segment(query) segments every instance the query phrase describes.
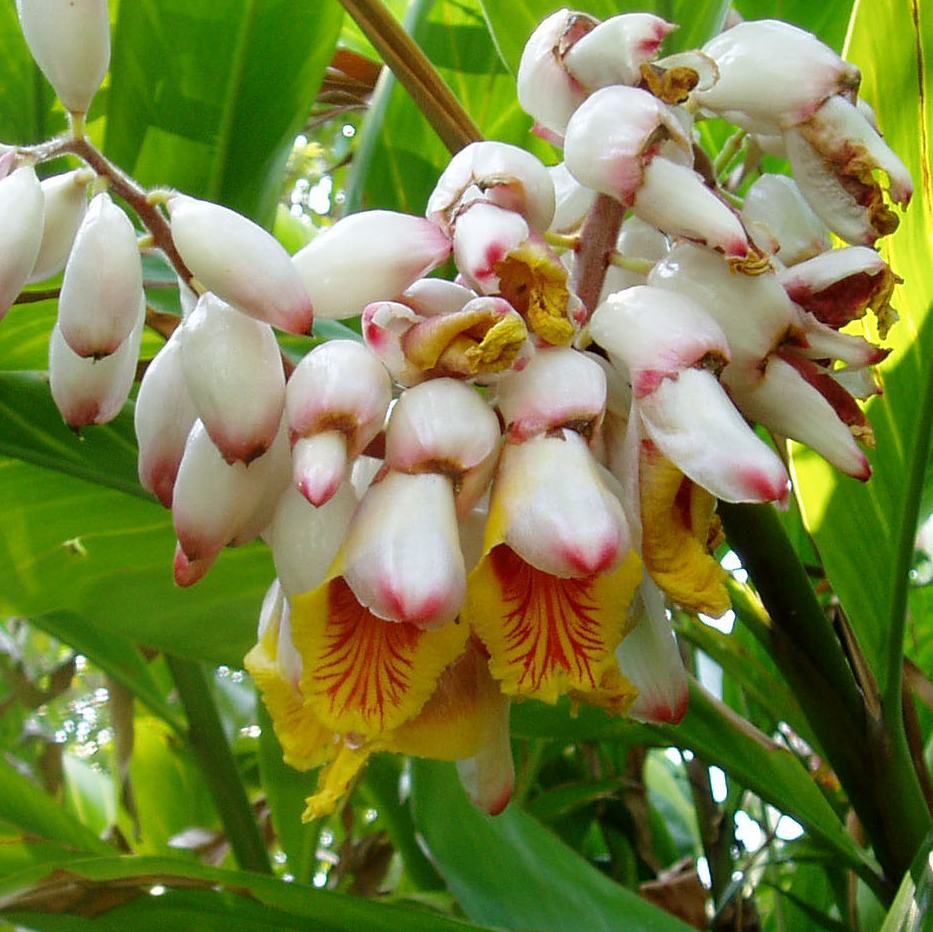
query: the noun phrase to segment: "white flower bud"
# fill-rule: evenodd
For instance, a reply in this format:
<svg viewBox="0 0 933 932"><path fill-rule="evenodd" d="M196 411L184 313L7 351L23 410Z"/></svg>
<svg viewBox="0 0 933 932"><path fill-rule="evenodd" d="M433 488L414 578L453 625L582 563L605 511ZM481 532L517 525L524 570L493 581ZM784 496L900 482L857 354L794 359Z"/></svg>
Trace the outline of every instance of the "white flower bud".
<svg viewBox="0 0 933 932"><path fill-rule="evenodd" d="M427 216L450 234L452 220L457 209L462 205L465 192L473 186L477 186L479 198L523 215L534 229L542 231L548 228L553 217L555 206L554 190L548 171L534 155L515 146L500 142L484 141L470 144L456 153L442 173L428 201Z"/></svg>
<svg viewBox="0 0 933 932"><path fill-rule="evenodd" d="M17 9L26 40L33 57L52 85L66 109L74 113L86 113L93 97L99 88L110 62L110 30L107 0L17 0Z"/></svg>
<svg viewBox="0 0 933 932"><path fill-rule="evenodd" d="M526 242L531 234L528 223L521 215L490 204L476 203L458 217L454 235L454 256L458 269L469 284L484 294L496 293L501 285L496 266L512 252Z"/></svg>
<svg viewBox="0 0 933 932"><path fill-rule="evenodd" d="M344 319L361 314L365 306L379 300L395 299L413 283L443 262L450 254L450 241L441 229L429 220L391 211L373 210L347 216L319 235L294 256L293 260L320 319Z"/></svg>
<svg viewBox="0 0 933 932"><path fill-rule="evenodd" d="M173 239L180 255L195 277L210 291L245 314L288 332L302 334L310 333L313 316L312 304L287 252L271 234L244 216L223 206L183 195L174 195L167 201Z"/></svg>
<svg viewBox="0 0 933 932"><path fill-rule="evenodd" d="M51 394L66 423L75 430L86 425L107 423L115 418L126 401L134 380L145 315L145 303L141 300L137 307L136 323L127 339L108 357L97 360L76 355L63 337L57 323L51 334L49 348L49 374Z"/></svg>
<svg viewBox="0 0 933 932"><path fill-rule="evenodd" d="M173 487L188 435L197 417L196 411L189 395L182 367L181 352L182 332L179 327L149 364L143 376L137 395L134 414L136 435L139 447L138 471L141 485L147 490L155 494L166 508L171 508Z"/></svg>
<svg viewBox="0 0 933 932"><path fill-rule="evenodd" d="M291 485L280 498L271 526L271 543L277 574L286 593L294 595L312 590L324 581L342 542L357 504L351 483L344 483L334 496L323 506L315 507L308 503L297 489Z"/></svg>
<svg viewBox="0 0 933 932"><path fill-rule="evenodd" d="M4 218L0 228L0 321L28 280L39 252L43 228L44 196L33 166L23 165L0 179L0 217Z"/></svg>
<svg viewBox="0 0 933 932"><path fill-rule="evenodd" d="M141 264L134 226L123 210L116 206L106 192L100 192L92 201L80 226L65 269L59 304L59 318L62 334L74 352L81 356L100 358L114 352L126 339L134 325L143 293Z"/></svg>
<svg viewBox="0 0 933 932"><path fill-rule="evenodd" d="M670 243L666 235L656 228L633 214L623 222L616 244L616 251L625 258L655 262L662 260L670 250ZM603 302L613 293L635 285L643 285L647 283L647 274L638 272L615 265L611 265L607 268L599 303Z"/></svg>
<svg viewBox="0 0 933 932"><path fill-rule="evenodd" d="M195 309L183 322L181 358L187 387L198 414L212 440L229 462L240 461L248 463L262 454L271 446L279 427L285 402L285 383L280 351L271 327L244 315L209 292L201 297Z"/></svg>
<svg viewBox="0 0 933 932"><path fill-rule="evenodd" d="M600 365L587 355L571 348L555 347L538 351L521 371L510 375L499 383L498 406L505 422L507 435L512 442L519 442L562 426L571 426L590 440L602 420L606 402L606 377Z"/></svg>
<svg viewBox="0 0 933 932"><path fill-rule="evenodd" d="M596 197L596 192L577 181L567 168L564 161L548 169L555 190L556 206L554 217L549 228L552 232L567 233L578 229L592 207Z"/></svg>
<svg viewBox="0 0 933 932"><path fill-rule="evenodd" d="M53 176L41 182L45 201L44 223L40 249L29 279L30 283L42 281L61 272L65 265L87 210L87 185L93 174L81 169Z"/></svg>
<svg viewBox="0 0 933 932"><path fill-rule="evenodd" d="M440 278L423 278L413 283L401 296L400 301L422 317L428 317L453 313L460 310L476 296L471 290L459 284Z"/></svg>
<svg viewBox="0 0 933 932"><path fill-rule="evenodd" d="M311 505L319 507L327 503L343 484L347 474L349 463L346 434L336 429L297 438L292 449L293 483L297 489Z"/></svg>
<svg viewBox="0 0 933 932"><path fill-rule="evenodd" d="M641 81L640 66L654 58L663 39L677 27L656 16L646 13L629 13L612 17L601 23L577 41L564 57L564 65L574 78L590 91L613 85L638 85Z"/></svg>
<svg viewBox="0 0 933 932"><path fill-rule="evenodd" d="M773 20L743 22L719 34L704 46L703 51L715 61L719 68L719 79L711 88L695 94L694 98L701 106L754 133L769 133L798 124L809 118L826 99L839 93L854 93L860 81L859 69L842 59L810 33L788 24Z"/></svg>

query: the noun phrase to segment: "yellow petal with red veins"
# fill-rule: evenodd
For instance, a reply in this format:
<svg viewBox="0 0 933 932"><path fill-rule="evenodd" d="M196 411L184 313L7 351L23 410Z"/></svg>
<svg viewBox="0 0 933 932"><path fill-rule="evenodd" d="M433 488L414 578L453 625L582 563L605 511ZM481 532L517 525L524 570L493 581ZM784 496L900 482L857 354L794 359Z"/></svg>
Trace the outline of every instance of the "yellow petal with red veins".
<svg viewBox="0 0 933 932"><path fill-rule="evenodd" d="M433 694L418 716L402 726L391 738L390 749L398 753L443 760L457 760L473 756L487 743L497 726L503 705L507 702L489 671L488 659L483 648L474 638L463 653L444 671Z"/></svg>
<svg viewBox="0 0 933 932"><path fill-rule="evenodd" d="M305 708L302 695L296 686L283 676L270 647L275 650L275 630L271 639L267 636L246 655L244 664L260 691L264 703L271 717L275 733L282 747L284 761L295 769L304 771L322 764L333 755L335 749L333 732L323 726L311 710Z"/></svg>
<svg viewBox="0 0 933 932"><path fill-rule="evenodd" d="M536 698L552 703L565 694L621 709L635 697L633 687L620 675L614 653L625 632L627 607L640 578L640 562L633 552L612 573L576 578L561 578L543 573L526 563L506 545L500 545L489 551L470 576L466 602L461 617L472 625L491 653L490 668L505 694Z"/></svg>
<svg viewBox="0 0 933 932"><path fill-rule="evenodd" d="M658 586L673 600L689 611L701 612L717 618L730 609L730 600L725 585L726 573L708 550L709 537L719 529L714 520L715 498L687 478L668 460L651 445L643 445L639 472L643 531L642 550L646 568Z"/></svg>
<svg viewBox="0 0 933 932"><path fill-rule="evenodd" d="M528 242L510 253L493 267L500 280L500 292L527 321L531 330L544 340L553 345L570 345L576 329L568 316L571 298L567 282L567 271L557 258L542 243Z"/></svg>
<svg viewBox="0 0 933 932"><path fill-rule="evenodd" d="M338 733L355 736L361 743L379 738L417 715L434 690L442 671L462 652L469 632L466 625L449 623L427 632L408 623L381 620L361 606L343 577L337 577L311 592L292 599L292 635L304 662L301 686L306 702L324 724Z"/></svg>

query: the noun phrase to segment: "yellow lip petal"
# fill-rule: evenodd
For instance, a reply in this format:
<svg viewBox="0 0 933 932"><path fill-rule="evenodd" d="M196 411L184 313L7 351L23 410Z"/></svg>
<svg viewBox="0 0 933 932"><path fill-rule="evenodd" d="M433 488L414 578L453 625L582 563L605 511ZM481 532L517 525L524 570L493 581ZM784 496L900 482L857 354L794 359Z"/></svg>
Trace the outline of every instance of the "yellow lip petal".
<svg viewBox="0 0 933 932"><path fill-rule="evenodd" d="M303 657L302 691L310 708L326 726L339 733L356 736L361 743L379 738L417 715L435 688L442 671L462 652L469 632L465 625L449 623L427 632L408 623L383 621L361 606L343 578L339 576L310 593L295 598L292 603L292 627L294 643Z"/></svg>
<svg viewBox="0 0 933 932"><path fill-rule="evenodd" d="M634 697L632 686L619 675L614 652L624 633L627 606L640 578L640 560L631 552L616 571L602 575L564 579L535 570L504 544L490 550L471 575L462 619L469 621L490 652L490 669L506 694L552 702L568 693L587 700L592 697L601 704L624 706Z"/></svg>
<svg viewBox="0 0 933 932"><path fill-rule="evenodd" d="M343 744L332 762L321 772L316 793L306 799L306 808L302 816L302 822L309 822L332 813L340 801L346 794L351 783L363 767L373 750L371 747L354 747L347 744Z"/></svg>
<svg viewBox="0 0 933 932"><path fill-rule="evenodd" d="M642 547L645 565L657 585L673 600L689 611L701 612L718 618L731 607L725 585L726 574L707 547L711 531L715 532L715 499L705 490L691 482L668 460L655 449L643 450L639 471L643 530Z"/></svg>

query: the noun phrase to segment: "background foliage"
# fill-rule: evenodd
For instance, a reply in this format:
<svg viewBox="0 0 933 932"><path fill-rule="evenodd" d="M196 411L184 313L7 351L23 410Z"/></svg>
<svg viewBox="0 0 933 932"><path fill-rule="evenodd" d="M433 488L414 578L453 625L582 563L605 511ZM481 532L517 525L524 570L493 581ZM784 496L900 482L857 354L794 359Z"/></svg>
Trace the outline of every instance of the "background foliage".
<svg viewBox="0 0 933 932"><path fill-rule="evenodd" d="M302 826L297 818L315 777L286 769L250 682L239 671L273 565L262 544L228 550L205 580L187 591L171 584L172 520L137 484L131 402L115 423L74 436L62 425L43 375L55 302L16 305L0 327L0 613L0 916L35 929L108 928L390 928L679 929L689 920L699 927L780 929L907 928L931 888L927 808L912 768L929 773L933 744L933 570L914 539L933 509L930 432L933 415L930 150L933 11L926 5L743 0L735 5L747 17L777 16L811 29L858 64L883 132L914 173L918 193L886 255L902 278L883 395L869 406L878 441L871 484L859 486L800 449L792 452L800 506L781 516L726 512L736 611L723 629L686 615L676 621L695 678L689 714L679 727L649 727L587 711L519 705L512 716L518 798L496 821L471 809L447 765L376 759L343 809L323 824ZM89 115L91 135L106 153L147 186L171 186L228 204L267 225L293 250L347 209L378 207L420 212L449 153L418 105L380 65L379 54L335 0L126 0L111 3L115 46L110 79ZM558 5L546 0L393 0L390 6L485 136L529 146L550 163L558 154L533 138L515 99L513 74L522 45L536 22ZM24 47L12 0L0 3L0 139L20 143L39 141L64 128L64 115ZM624 9L652 9L681 25L674 47L692 47L721 26L729 3L591 1L580 6L603 18ZM782 626L783 592L803 564L813 580L797 586L815 624L804 633ZM832 690L846 713L828 728L819 690ZM178 311L173 291L151 288L152 305ZM299 356L313 342L289 337L285 349ZM162 341L151 333L143 346L150 357Z"/></svg>

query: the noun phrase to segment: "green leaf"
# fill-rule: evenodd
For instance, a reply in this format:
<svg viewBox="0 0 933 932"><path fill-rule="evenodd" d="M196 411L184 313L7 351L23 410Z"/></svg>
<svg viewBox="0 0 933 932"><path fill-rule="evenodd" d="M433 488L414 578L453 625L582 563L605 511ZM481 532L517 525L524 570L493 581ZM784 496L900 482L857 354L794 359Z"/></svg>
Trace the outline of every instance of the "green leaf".
<svg viewBox="0 0 933 932"><path fill-rule="evenodd" d="M621 13L640 12L654 13L680 26L679 30L665 41L662 54L700 46L720 29L730 3L723 0L700 4L692 0L584 0L572 8L604 20ZM560 6L551 0L483 0L483 9L502 59L514 73L517 69L524 45L538 24Z"/></svg>
<svg viewBox="0 0 933 932"><path fill-rule="evenodd" d="M103 835L116 822L116 810L114 789L110 777L87 762L67 751L63 756L65 783L64 809L98 836Z"/></svg>
<svg viewBox="0 0 933 932"><path fill-rule="evenodd" d="M104 854L113 853L113 849L30 780L19 772L4 759L0 757L0 820L30 835L67 845L90 854Z"/></svg>
<svg viewBox="0 0 933 932"><path fill-rule="evenodd" d="M437 0L419 0L412 8L406 22L412 36L438 70L485 137L527 146L532 121L518 107L513 78L505 71L489 35L478 0ZM402 87L390 80L384 83L364 124L351 175L347 210L377 207L422 214L438 176L450 159L450 153Z"/></svg>
<svg viewBox="0 0 933 932"><path fill-rule="evenodd" d="M910 870L906 872L880 932L929 932L929 924L933 915L933 834L927 836L912 864Z"/></svg>
<svg viewBox="0 0 933 932"><path fill-rule="evenodd" d="M906 281L896 290L894 303L902 318L890 332L891 354L881 366L885 394L870 401L867 411L877 439L877 449L868 453L875 473L866 485L840 475L809 450L795 447L794 463L805 520L821 553L830 582L841 600L867 660L892 713L898 702L908 577L920 499L928 461L933 411L933 280L929 273L929 232L933 227L933 186L930 167L933 156L933 94L922 95L919 80L930 86L933 75L933 7L913 5L919 20L913 22L910 4L862 4L857 5L848 55L863 71L862 95L874 107L886 141L912 171L917 192L896 234L881 241L883 253L894 271ZM896 55L891 54L892 36L901 38Z"/></svg>
<svg viewBox="0 0 933 932"><path fill-rule="evenodd" d="M89 908L96 927L122 932L128 928L160 930L181 928L223 930L284 928L307 929L323 932L398 932L463 932L480 927L422 911L319 890L247 872L224 870L168 858L142 857L112 857L44 864L0 880L0 914L34 929L87 929ZM165 899L149 894L155 885L166 889Z"/></svg>
<svg viewBox="0 0 933 932"><path fill-rule="evenodd" d="M294 140L310 110L339 34L343 13L337 0L319 0L312 4L296 4L288 0L136 0L122 4L115 31L111 70L112 80L104 152L145 186L175 186L195 195L223 203L269 226L273 222L283 170Z"/></svg>
<svg viewBox="0 0 933 932"><path fill-rule="evenodd" d="M623 916L625 928L643 930L686 930L680 921L640 899L637 895L609 880L527 813L514 805L495 818L481 813L468 801L451 764L416 759L412 764L412 796L415 821L432 858L468 916L476 921L514 929L534 929L540 932L564 932L568 929L618 930Z"/></svg>
<svg viewBox="0 0 933 932"><path fill-rule="evenodd" d="M652 725L652 730L671 744L698 753L707 763L719 766L730 776L771 804L796 819L861 875L872 876L871 866L865 855L858 849L809 773L791 752L773 741L712 696L695 681L691 680L689 709L685 719L677 726Z"/></svg>

